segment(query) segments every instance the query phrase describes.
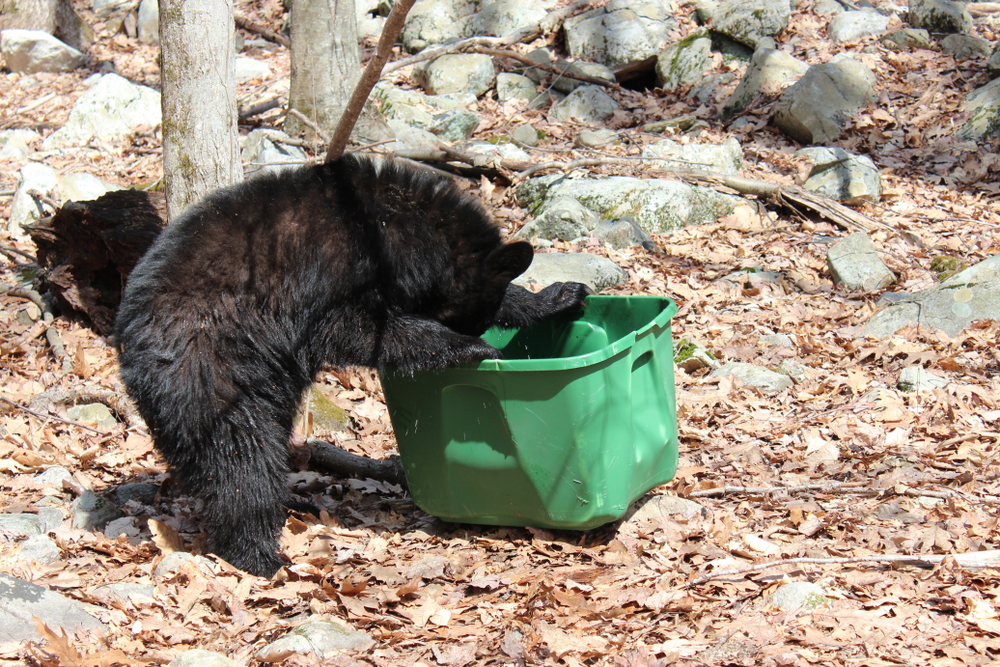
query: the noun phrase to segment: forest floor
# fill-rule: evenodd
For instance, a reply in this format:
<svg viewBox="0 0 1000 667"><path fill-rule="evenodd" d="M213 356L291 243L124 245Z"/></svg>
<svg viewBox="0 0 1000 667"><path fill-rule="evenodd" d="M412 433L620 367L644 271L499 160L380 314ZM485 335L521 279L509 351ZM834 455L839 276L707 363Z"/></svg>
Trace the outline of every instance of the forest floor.
<svg viewBox="0 0 1000 667"><path fill-rule="evenodd" d="M1000 367L998 322L978 322L953 340L931 330L906 329L885 340L857 338L881 293L849 292L832 285L825 258L830 243L849 232L826 223L750 206L725 219L656 236L656 250L557 246L557 250L606 254L628 272L628 283L609 293L666 295L678 302L672 335L699 341L718 359L773 367L788 357L808 368L792 389L770 397L732 380L678 370L676 380L680 463L675 479L650 493L690 497L709 511L703 514L614 523L585 532L449 524L421 512L403 489L383 482L297 472L292 483L297 496L326 510L322 517L294 516L285 527L285 552L293 564L271 581L242 574L222 562L211 576L193 566L154 581L151 570L168 550L200 548L196 505L167 483L149 512L137 517L143 532L131 540L63 526L53 532L63 558L43 567L16 560L17 544L0 540L0 570L99 606L107 631L44 645L0 645L0 664L134 665L166 663L188 648L204 648L253 665L255 652L310 615L338 620L372 636L374 647L326 660L327 664L392 665L554 664L577 665L986 665L1000 661L1000 570L963 568L953 557L925 567L864 557L954 555L1000 548ZM806 5L778 44L795 42L794 55L813 65L849 47L877 73L879 101L856 117L837 145L872 158L883 174L884 200L861 210L890 228L869 235L898 280L892 291L918 291L936 284L931 259L948 254L970 266L1000 252L997 142L959 142L963 95L988 81L982 61L959 62L935 50L860 52L876 39L836 46L824 38L825 20ZM165 484L166 469L143 428L82 428L55 416L36 416L8 403L0 406L0 505L5 513L31 512L45 495L72 501L74 490L40 485L33 475L57 463L70 470L80 486L103 494L130 480ZM744 176L781 184L801 183L808 166L768 122L769 100L752 108L743 127L723 127L715 118L715 105L693 105L681 91L612 91L622 106L608 126L621 131L620 143L599 153L622 160L590 171L655 178L656 170L630 158L661 136L641 132L642 124L691 113L708 121L709 129L677 140L719 143L735 135L746 153ZM74 369L66 373L37 326L20 314L35 306L20 297L0 296L0 382L3 399L25 406L41 391L95 386L121 392L113 347L77 318L54 319ZM22 87L17 74L0 75L0 128L30 127L46 134L64 123L85 79L106 62L132 81L158 87L157 50L120 34L106 35L99 30L90 70L34 77L41 85ZM351 415L348 429L313 434L377 459L396 451L377 375L353 369L319 378L318 389ZM103 150L35 154L60 172L83 171L126 187L162 177L159 134L149 127ZM552 120L542 111L483 98L476 139L502 138L527 121L546 134L537 161L597 155L571 148L581 126ZM507 185L465 180L510 233L528 219ZM256 49L244 54L268 61L272 76L240 87L245 107L263 99L289 76L288 51ZM770 593L789 580L820 585L828 599L813 610L783 611L770 603ZM931 392L905 393L896 388L900 369L916 364L948 378L949 385ZM108 582L155 583L154 600L107 600L94 592ZM276 30L282 18L280 0L237 3L239 11ZM20 163L0 160L0 217L6 219ZM784 274L779 282L733 283L720 278L751 265ZM0 269L0 282L13 285L25 271L25 257L10 253ZM34 255L34 245L0 234L0 245ZM761 335L788 333L793 348L766 346ZM277 110L240 128L281 127ZM681 9L679 39L693 28L692 9ZM316 656L289 656L285 665L318 665ZM973 33L996 40L987 22ZM393 75L407 86L407 69ZM749 571L754 564L790 561Z"/></svg>

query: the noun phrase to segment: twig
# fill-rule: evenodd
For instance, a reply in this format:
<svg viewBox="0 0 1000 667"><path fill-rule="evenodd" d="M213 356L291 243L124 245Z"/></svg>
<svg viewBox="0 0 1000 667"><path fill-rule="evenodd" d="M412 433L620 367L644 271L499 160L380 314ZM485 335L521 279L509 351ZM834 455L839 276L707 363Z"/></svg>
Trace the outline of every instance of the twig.
<svg viewBox="0 0 1000 667"><path fill-rule="evenodd" d="M69 391L59 390L49 390L33 397L30 406L34 410L46 410L49 404L66 405L81 402L96 402L104 404L117 414L126 424L130 428L143 428L144 423L135 406L128 398L111 390L99 387L89 386L82 386Z"/></svg>
<svg viewBox="0 0 1000 667"><path fill-rule="evenodd" d="M7 255L10 259L11 255L20 256L29 260L33 264L37 264L37 258L25 252L9 246L0 246L0 252Z"/></svg>
<svg viewBox="0 0 1000 667"><path fill-rule="evenodd" d="M37 305L42 310L46 309L47 305L41 295L36 290L21 286L13 286L5 285L0 288L5 295L26 299Z"/></svg>
<svg viewBox="0 0 1000 667"><path fill-rule="evenodd" d="M290 46L290 40L286 37L269 29L259 26L253 23L246 17L239 15L235 15L235 22L236 26L243 29L260 35L268 40L276 43L287 48Z"/></svg>
<svg viewBox="0 0 1000 667"><path fill-rule="evenodd" d="M250 118L264 113L273 109L278 108L282 105L282 98L279 96L251 107L239 113L239 120L246 120Z"/></svg>
<svg viewBox="0 0 1000 667"><path fill-rule="evenodd" d="M985 551L943 555L882 555L835 558L795 558L761 563L751 566L718 571L698 578L684 584L685 587L695 586L719 577L746 574L790 564L815 564L890 563L900 563L929 568L940 564L947 559L952 559L961 567L969 569L978 569L992 567L1000 567L1000 550Z"/></svg>
<svg viewBox="0 0 1000 667"><path fill-rule="evenodd" d="M571 63L566 67L559 67L544 63L539 63L525 56L510 50L501 50L483 47L475 47L465 50L500 58L507 58L519 61L531 67L554 73L561 77L576 79L592 84L614 89L621 89L617 82L570 71Z"/></svg>
<svg viewBox="0 0 1000 667"><path fill-rule="evenodd" d="M784 487L749 487L730 485L709 489L703 489L686 494L687 498L715 497L733 494L741 494L770 496L780 494L812 493L845 494L852 494L874 496L883 495L905 495L911 497L929 497L941 499L968 498L968 494L964 494L953 490L944 490L938 491L916 488L907 488L897 492L896 487L884 489L874 489L864 483L843 484L835 482L828 483L799 485ZM1000 496L978 494L973 496L976 501L996 503L1000 501Z"/></svg>
<svg viewBox="0 0 1000 667"><path fill-rule="evenodd" d="M517 180L522 180L530 177L540 171L552 169L559 169L565 172L573 169L590 166L597 166L613 164L622 164L621 160L617 158L585 158L567 162L561 161L552 161L535 165L516 174Z"/></svg>
<svg viewBox="0 0 1000 667"><path fill-rule="evenodd" d="M417 54L396 61L383 68L383 74L389 74L397 69L435 58L450 53L460 52L475 47L499 48L522 42L528 42L561 26L564 21L597 2L593 0L581 0L561 9L550 13L535 25L522 28L503 37L475 37L459 40L437 47L426 49Z"/></svg>
<svg viewBox="0 0 1000 667"><path fill-rule="evenodd" d="M974 18L980 18L991 14L1000 13L1000 3L992 2L971 2L966 4L966 8Z"/></svg>
<svg viewBox="0 0 1000 667"><path fill-rule="evenodd" d="M298 110L290 107L287 113L294 116L304 123L315 132L322 142L326 143L329 142L329 137L323 130L304 114Z"/></svg>
<svg viewBox="0 0 1000 667"><path fill-rule="evenodd" d="M84 429L106 437L111 435L111 433L99 430L82 423L70 420L51 414L44 414L5 397L0 396L0 400L27 414L46 420L51 420L79 427Z"/></svg>
<svg viewBox="0 0 1000 667"><path fill-rule="evenodd" d="M385 22L377 45L376 52L368 62L337 125L326 156L326 161L331 162L340 158L345 149L352 130L374 86L378 81L398 36L402 29L407 13L416 0L397 0Z"/></svg>

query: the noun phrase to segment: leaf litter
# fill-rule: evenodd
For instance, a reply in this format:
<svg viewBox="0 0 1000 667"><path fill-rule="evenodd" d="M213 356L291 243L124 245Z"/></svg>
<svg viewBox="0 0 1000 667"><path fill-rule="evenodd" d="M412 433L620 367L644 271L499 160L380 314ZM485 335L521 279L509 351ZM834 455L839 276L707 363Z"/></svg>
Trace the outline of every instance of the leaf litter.
<svg viewBox="0 0 1000 667"><path fill-rule="evenodd" d="M40 417L22 409L45 390L89 387L121 392L113 348L81 322L65 316L39 327L27 301L11 294L0 296L0 505L5 513L34 512L46 501L64 509L87 488L109 497L122 483L140 481L161 487L151 505L134 499L121 508L142 528L138 535L110 537L64 523L50 532L61 556L48 566L19 560L19 542L0 535L0 570L97 606L107 630L66 636L40 623L41 644L0 645L0 664L109 665L164 664L186 649L204 648L252 665L259 650L308 617L331 618L370 634L375 647L326 660L332 664L387 665L555 664L574 665L983 665L995 663L1000 646L998 569L962 566L958 557L998 549L1000 374L997 322L978 322L955 338L912 327L882 341L855 337L876 309L877 293L849 293L831 284L825 251L843 232L828 224L746 206L724 220L656 236L655 251L555 244L557 250L603 253L628 272L627 284L611 293L667 295L679 302L672 335L697 341L721 361L744 361L771 368L787 358L805 367L793 387L770 397L730 379L677 370L680 465L675 479L642 499L676 495L696 500L705 511L642 515L584 532L448 524L421 512L401 487L380 481L343 479L307 469L290 476L294 497L322 508L319 517L295 515L286 524L283 542L290 564L272 581L251 577L210 556L208 568L190 561L169 575L153 576L154 568L171 551L201 551L197 503L171 482L148 434L136 428L83 429L66 418L66 407L52 404ZM910 236L877 231L871 237L906 292L934 285L930 262L938 254L955 254L969 266L999 252L996 139L980 145L952 138L962 117L962 96L985 81L979 66L928 49L899 53L879 49L864 56L878 77L879 102L857 116L839 145L874 158L886 185L883 203L862 210ZM741 140L748 159L743 175L783 184L801 183L804 165L767 121L771 101L763 100L728 129L713 123L714 111L671 91L618 91L620 143L603 151L621 163L592 167L595 173L656 176L633 157L659 136L627 129L685 114L707 118L711 127L681 141ZM361 369L323 373L317 389L350 417L346 428L309 431L356 453L382 459L396 451L377 376ZM0 77L3 128L25 126L26 106L43 135L64 122L88 72L35 76L41 86L17 87L15 75ZM47 156L44 162L64 172L84 170L125 186L161 177L158 134L144 129L122 144L104 150ZM527 121L546 134L544 150L568 153L580 125L551 121L543 112L484 98L478 104L481 138L500 138ZM93 55L139 83L158 84L155 51L119 34L98 39ZM792 13L797 55L814 64L832 54L808 2ZM498 221L511 232L529 219L502 182L468 186L488 199ZM812 582L823 590L823 602L810 611L778 609L770 596L787 582ZM269 62L273 76L240 87L241 100L265 99L288 74L287 50L250 52ZM946 387L910 394L896 388L900 370L915 363L950 380ZM281 21L280 2L238 3L240 11L266 26ZM59 332L73 363L66 372L42 336L47 325ZM110 582L152 585L152 596L110 594ZM751 267L782 274L778 282L725 277ZM72 476L58 484L38 482L36 474L54 465L64 466ZM19 281L24 259L8 257L1 270L5 285ZM933 563L879 562L878 557L944 556ZM760 339L775 332L789 335L793 347L772 346ZM694 25L688 7L679 13L681 37ZM284 664L319 665L317 657L292 655ZM14 170L0 170L0 187L14 187ZM2 243L31 254L34 247L5 237ZM253 124L273 127L281 117L264 115ZM995 38L989 22L976 26L979 36Z"/></svg>

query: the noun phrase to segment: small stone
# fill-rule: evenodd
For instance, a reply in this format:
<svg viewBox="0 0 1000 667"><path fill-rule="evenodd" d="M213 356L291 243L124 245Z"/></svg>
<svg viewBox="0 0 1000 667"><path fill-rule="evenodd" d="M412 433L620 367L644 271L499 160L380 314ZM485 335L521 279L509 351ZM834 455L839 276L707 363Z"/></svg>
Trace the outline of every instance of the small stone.
<svg viewBox="0 0 1000 667"><path fill-rule="evenodd" d="M511 135L514 140L521 144L529 146L536 146L538 143L538 132L533 126L529 124L521 125L514 129Z"/></svg>
<svg viewBox="0 0 1000 667"><path fill-rule="evenodd" d="M822 588L809 582L792 582L780 586L771 597L769 601L771 605L784 611L791 611L800 610L809 612L830 601L830 598L826 596Z"/></svg>
<svg viewBox="0 0 1000 667"><path fill-rule="evenodd" d="M250 58L242 57L235 59L234 68L235 79L237 83L242 83L256 79L262 79L267 77L271 74L271 70L267 63L263 61Z"/></svg>
<svg viewBox="0 0 1000 667"><path fill-rule="evenodd" d="M121 511L114 505L96 494L92 490L87 490L76 500L72 503L71 508L73 519L72 523L73 527L88 530L96 529L101 530L112 520L122 516Z"/></svg>
<svg viewBox="0 0 1000 667"><path fill-rule="evenodd" d="M244 663L235 661L221 654L201 649L190 649L182 653L169 663L169 667L244 667Z"/></svg>
<svg viewBox="0 0 1000 667"><path fill-rule="evenodd" d="M584 122L601 122L612 116L619 106L617 102L603 91L600 87L588 85L577 88L563 100L553 106L551 112L552 116L560 120L574 119Z"/></svg>
<svg viewBox="0 0 1000 667"><path fill-rule="evenodd" d="M496 92L498 100L502 101L506 101L514 99L523 99L530 102L535 99L538 95L535 82L525 76L518 74L504 72L497 75L496 84Z"/></svg>
<svg viewBox="0 0 1000 667"><path fill-rule="evenodd" d="M897 385L901 391L908 392L933 391L934 389L942 388L950 383L948 379L925 369L919 366L909 366L901 371Z"/></svg>
<svg viewBox="0 0 1000 667"><path fill-rule="evenodd" d="M748 363L738 362L729 362L713 371L711 375L717 377L730 376L740 380L743 384L761 389L765 393L778 393L793 386L793 381L787 376Z"/></svg>
<svg viewBox="0 0 1000 667"><path fill-rule="evenodd" d="M20 544L20 549L18 555L19 560L29 563L37 563L43 565L47 565L56 561L62 557L62 552L54 541L46 535L35 535L27 539Z"/></svg>
<svg viewBox="0 0 1000 667"><path fill-rule="evenodd" d="M878 256L877 252L864 232L856 232L830 247L827 253L827 263L834 282L848 289L869 291L881 289L895 282L896 277L885 265Z"/></svg>
<svg viewBox="0 0 1000 667"><path fill-rule="evenodd" d="M93 425L99 428L109 429L114 427L118 423L108 407L100 403L85 404L69 407L66 413L68 419L82 423Z"/></svg>
<svg viewBox="0 0 1000 667"><path fill-rule="evenodd" d="M104 536L111 540L114 540L123 535L127 538L137 537L141 531L136 524L135 518L126 516L110 521L104 529Z"/></svg>
<svg viewBox="0 0 1000 667"><path fill-rule="evenodd" d="M768 334L760 337L760 342L773 346L793 348L794 344L790 336L786 334Z"/></svg>
<svg viewBox="0 0 1000 667"><path fill-rule="evenodd" d="M319 660L328 660L338 652L350 650L364 651L373 646L375 642L370 636L335 622L324 620L311 620L296 627L287 635L261 649L257 654L257 660L264 662L273 662L284 659L288 652L302 654L314 653Z"/></svg>
<svg viewBox="0 0 1000 667"><path fill-rule="evenodd" d="M61 489L63 486L63 480L73 481L73 477L68 469L59 465L54 465L47 468L42 472L35 476L35 483L42 485L51 485Z"/></svg>
<svg viewBox="0 0 1000 667"><path fill-rule="evenodd" d="M618 137L618 133L612 130L604 128L593 130L582 130L577 136L574 143L580 147L598 148L616 141Z"/></svg>
<svg viewBox="0 0 1000 667"><path fill-rule="evenodd" d="M115 500L120 505L124 505L130 501L135 500L141 504L146 505L153 505L160 488L156 484L133 482L120 485L115 492Z"/></svg>
<svg viewBox="0 0 1000 667"><path fill-rule="evenodd" d="M103 625L91 614L101 612L100 608L73 600L35 584L0 572L0 642L42 641L33 617L36 617L53 630L71 635L80 630L104 629Z"/></svg>
<svg viewBox="0 0 1000 667"><path fill-rule="evenodd" d="M175 573L186 563L190 561L194 561L206 575L214 575L214 564L209 560L201 556L197 556L188 552L176 551L164 556L160 561L154 570L153 575L156 578L166 577Z"/></svg>

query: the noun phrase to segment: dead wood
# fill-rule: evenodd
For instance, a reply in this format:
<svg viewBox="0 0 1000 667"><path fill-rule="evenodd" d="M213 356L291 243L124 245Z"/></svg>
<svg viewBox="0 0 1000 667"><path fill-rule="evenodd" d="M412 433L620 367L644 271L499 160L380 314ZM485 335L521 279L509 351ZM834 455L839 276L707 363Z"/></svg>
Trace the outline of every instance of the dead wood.
<svg viewBox="0 0 1000 667"><path fill-rule="evenodd" d="M259 35L263 38L287 48L290 47L290 41L288 37L269 29L265 28L254 23L242 15L234 14L235 22L237 27Z"/></svg>
<svg viewBox="0 0 1000 667"><path fill-rule="evenodd" d="M46 270L42 281L57 300L60 306L86 315L100 334L107 335L112 332L115 312L119 303L125 279L165 225L165 201L162 193L133 190L123 190L108 193L96 200L87 202L68 202L52 216L25 228L38 250L37 257L39 266Z"/></svg>
<svg viewBox="0 0 1000 667"><path fill-rule="evenodd" d="M310 466L345 477L377 479L406 487L404 471L400 457L396 455L385 459L375 459L350 453L336 445L310 437L307 441L310 449Z"/></svg>

